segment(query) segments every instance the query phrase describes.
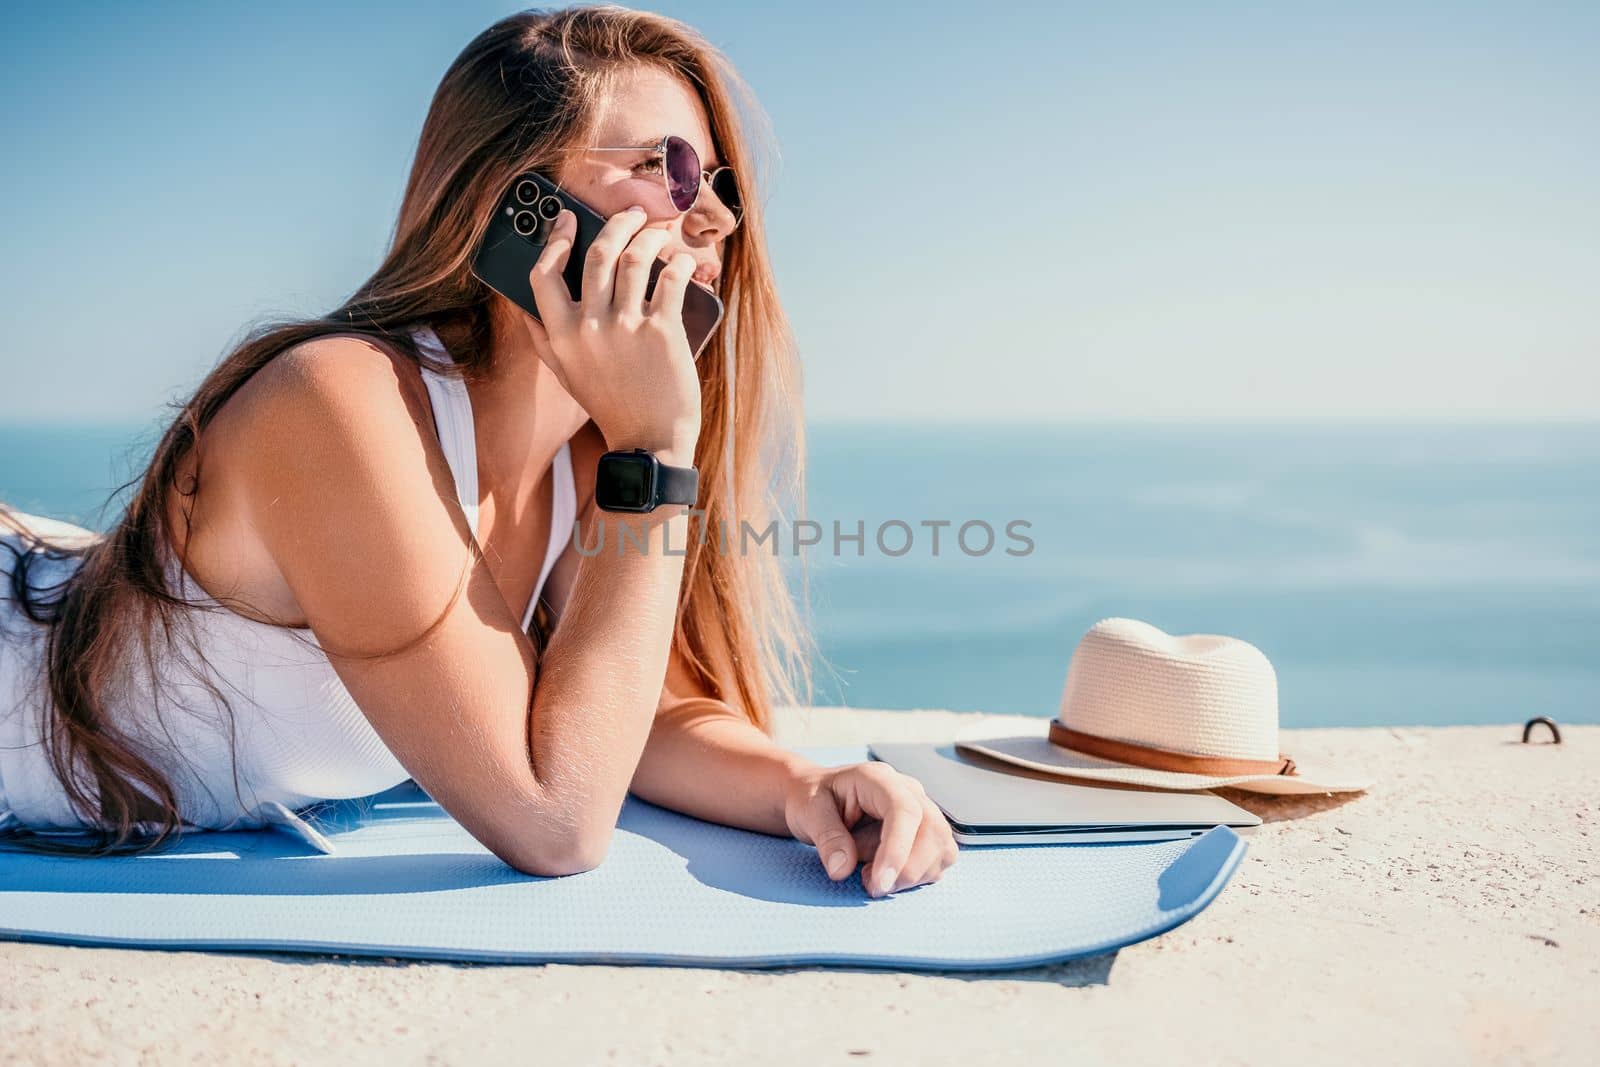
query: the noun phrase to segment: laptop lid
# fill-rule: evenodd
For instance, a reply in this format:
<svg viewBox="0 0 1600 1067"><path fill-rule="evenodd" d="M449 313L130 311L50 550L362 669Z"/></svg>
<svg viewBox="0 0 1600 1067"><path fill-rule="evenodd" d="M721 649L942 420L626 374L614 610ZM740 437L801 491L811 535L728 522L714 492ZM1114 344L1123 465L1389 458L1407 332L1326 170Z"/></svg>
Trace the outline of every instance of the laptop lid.
<svg viewBox="0 0 1600 1067"><path fill-rule="evenodd" d="M875 742L868 746L869 755L920 781L928 795L958 829L986 833L1076 830L1209 828L1216 825L1251 827L1260 825L1260 817L1214 794L1159 791L1100 785L1082 785L944 744L905 742Z"/></svg>

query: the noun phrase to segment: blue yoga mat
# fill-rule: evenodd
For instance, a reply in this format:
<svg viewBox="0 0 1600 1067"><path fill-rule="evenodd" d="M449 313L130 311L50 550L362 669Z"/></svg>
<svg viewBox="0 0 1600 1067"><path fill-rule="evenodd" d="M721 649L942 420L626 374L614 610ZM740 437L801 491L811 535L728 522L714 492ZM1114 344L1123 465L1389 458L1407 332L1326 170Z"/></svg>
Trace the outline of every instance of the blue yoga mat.
<svg viewBox="0 0 1600 1067"><path fill-rule="evenodd" d="M337 851L323 855L290 835L273 831L191 833L171 852L135 857L82 859L0 851L0 937L72 944L153 948L323 952L483 962L559 962L758 967L833 964L927 970L1012 968L1099 954L1160 934L1188 920L1213 901L1241 861L1245 844L1225 826L1184 842L966 847L940 880L881 898L868 897L857 874L837 884L828 879L813 848L800 842L704 822L628 796L607 859L594 870L555 879L524 875L494 857L413 783L373 797L330 805L316 820ZM864 746L797 749L829 767L868 759Z"/></svg>

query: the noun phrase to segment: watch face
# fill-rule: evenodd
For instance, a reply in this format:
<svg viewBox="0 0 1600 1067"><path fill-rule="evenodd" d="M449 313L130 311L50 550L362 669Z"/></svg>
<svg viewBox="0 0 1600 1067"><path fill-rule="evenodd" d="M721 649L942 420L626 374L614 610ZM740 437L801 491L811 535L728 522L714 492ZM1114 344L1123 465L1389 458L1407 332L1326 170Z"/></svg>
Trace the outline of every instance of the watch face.
<svg viewBox="0 0 1600 1067"><path fill-rule="evenodd" d="M602 457L596 484L596 503L602 510L621 511L650 511L655 496L654 475L654 457L646 454L609 453Z"/></svg>

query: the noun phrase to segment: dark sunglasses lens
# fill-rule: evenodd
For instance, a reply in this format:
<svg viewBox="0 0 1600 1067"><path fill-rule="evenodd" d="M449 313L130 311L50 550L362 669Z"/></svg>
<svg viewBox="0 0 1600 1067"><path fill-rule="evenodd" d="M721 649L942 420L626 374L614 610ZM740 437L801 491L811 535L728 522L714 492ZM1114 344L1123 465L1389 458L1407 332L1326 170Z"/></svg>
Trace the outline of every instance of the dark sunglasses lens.
<svg viewBox="0 0 1600 1067"><path fill-rule="evenodd" d="M669 194L675 208L681 212L689 210L695 204L701 178L701 171L698 156L693 147L684 139L671 135L667 140L665 155L665 165Z"/></svg>
<svg viewBox="0 0 1600 1067"><path fill-rule="evenodd" d="M711 187L720 202L733 214L736 224L741 221L744 213L742 199L738 183L734 173L731 169L725 167L718 170L712 177Z"/></svg>

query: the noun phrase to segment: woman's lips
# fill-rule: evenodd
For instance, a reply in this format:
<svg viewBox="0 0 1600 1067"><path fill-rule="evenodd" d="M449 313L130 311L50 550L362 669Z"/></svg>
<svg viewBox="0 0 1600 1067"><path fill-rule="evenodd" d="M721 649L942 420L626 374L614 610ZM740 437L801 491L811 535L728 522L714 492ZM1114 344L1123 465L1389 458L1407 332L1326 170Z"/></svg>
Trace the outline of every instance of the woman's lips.
<svg viewBox="0 0 1600 1067"><path fill-rule="evenodd" d="M694 280L709 288L714 288L720 275L720 268L713 266L704 266L696 269L692 276Z"/></svg>

